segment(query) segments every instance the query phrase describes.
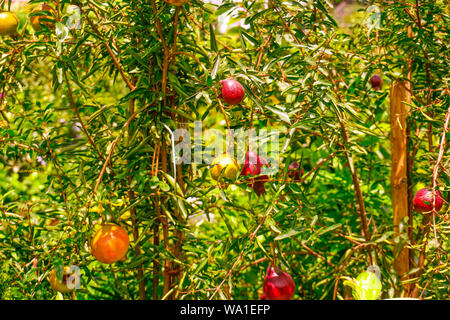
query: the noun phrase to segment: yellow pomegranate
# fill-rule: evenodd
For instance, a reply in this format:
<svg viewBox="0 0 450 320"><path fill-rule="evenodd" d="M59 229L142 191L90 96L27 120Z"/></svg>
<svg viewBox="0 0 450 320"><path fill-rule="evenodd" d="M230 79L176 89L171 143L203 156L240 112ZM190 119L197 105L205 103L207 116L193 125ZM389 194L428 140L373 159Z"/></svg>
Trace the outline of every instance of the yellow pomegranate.
<svg viewBox="0 0 450 320"><path fill-rule="evenodd" d="M215 158L211 165L210 169L210 173L212 178L218 181L223 177L229 180L236 180L237 176L238 176L240 167L235 158L228 154L229 153L224 153L224 154Z"/></svg>
<svg viewBox="0 0 450 320"><path fill-rule="evenodd" d="M70 269L66 266L64 266L63 272L62 279L58 279L55 268L52 270L49 275L49 281L52 289L59 292L64 293L68 293L72 292L75 288L76 282L76 278L70 273Z"/></svg>
<svg viewBox="0 0 450 320"><path fill-rule="evenodd" d="M14 13L8 12L0 12L0 35L4 36L5 35L14 35L18 26L18 19Z"/></svg>

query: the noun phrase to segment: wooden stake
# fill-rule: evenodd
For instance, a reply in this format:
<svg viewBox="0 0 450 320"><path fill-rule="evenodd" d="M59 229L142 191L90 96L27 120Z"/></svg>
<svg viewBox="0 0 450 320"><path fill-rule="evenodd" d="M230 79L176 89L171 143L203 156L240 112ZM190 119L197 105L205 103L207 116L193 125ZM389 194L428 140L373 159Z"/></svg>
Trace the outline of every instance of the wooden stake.
<svg viewBox="0 0 450 320"><path fill-rule="evenodd" d="M407 147L412 149L407 151L407 177L408 199L408 218L410 222L408 229L408 237L412 242L413 240L414 229L412 224L414 211L413 198L413 192L412 175L414 164L413 138L411 134L411 129L414 125L414 121L411 117L410 119L406 119L407 124L406 133L407 138L406 143L407 143ZM407 60L408 68L407 79L410 84L409 88L408 88L411 94L412 86L412 74L413 62L412 58ZM415 268L414 263L414 255L413 251L410 251L409 256L409 270ZM409 38L414 38L411 26L407 26L407 33ZM410 285L408 289L410 289L414 286ZM410 297L409 292L407 296Z"/></svg>
<svg viewBox="0 0 450 320"><path fill-rule="evenodd" d="M393 212L394 238L407 233L408 227L401 228L400 224L405 217L408 217L408 195L407 172L407 126L407 116L409 109L407 104L411 102L411 96L409 88L410 83L406 81L396 81L392 84L390 96L390 112L391 134L391 181ZM395 257L394 266L396 271L400 276L402 280L406 280L404 276L409 270L409 250L400 243L394 248ZM409 217L406 222L410 224Z"/></svg>

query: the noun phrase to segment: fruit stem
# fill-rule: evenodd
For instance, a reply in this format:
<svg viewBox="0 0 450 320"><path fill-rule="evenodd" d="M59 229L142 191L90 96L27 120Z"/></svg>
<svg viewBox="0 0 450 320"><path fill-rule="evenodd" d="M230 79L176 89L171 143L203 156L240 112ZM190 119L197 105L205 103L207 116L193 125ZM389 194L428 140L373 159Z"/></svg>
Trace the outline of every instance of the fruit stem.
<svg viewBox="0 0 450 320"><path fill-rule="evenodd" d="M224 118L225 119L227 128L230 133L230 126L225 110L222 102L220 98L216 88L214 88L214 89L219 106L223 114Z"/></svg>

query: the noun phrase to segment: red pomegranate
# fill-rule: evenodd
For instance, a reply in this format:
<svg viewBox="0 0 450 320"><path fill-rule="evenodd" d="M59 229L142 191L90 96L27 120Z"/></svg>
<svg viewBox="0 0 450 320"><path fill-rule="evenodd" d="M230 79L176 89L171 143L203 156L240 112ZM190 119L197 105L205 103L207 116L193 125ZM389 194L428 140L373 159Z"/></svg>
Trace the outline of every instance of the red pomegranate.
<svg viewBox="0 0 450 320"><path fill-rule="evenodd" d="M261 169L263 165L267 165L267 161L264 159L258 156L256 152L250 151L249 150L246 154L245 162L242 170L241 171L241 175L246 176L246 177L259 175L261 173Z"/></svg>
<svg viewBox="0 0 450 320"><path fill-rule="evenodd" d="M237 81L231 78L220 81L222 86L221 91L221 96L226 103L230 105L236 105L240 103L243 99L245 94L243 86Z"/></svg>
<svg viewBox="0 0 450 320"><path fill-rule="evenodd" d="M414 207L417 212L422 213L427 213L433 211L433 201L435 201L434 207L437 213L442 207L443 203L443 199L441 194L438 189L435 192L435 196L433 196L433 190L430 188L425 188L418 190L414 197Z"/></svg>
<svg viewBox="0 0 450 320"><path fill-rule="evenodd" d="M253 189L258 196L265 194L265 188L264 184L268 181L269 177L266 175L260 175L262 170L261 171L262 166L269 166L268 162L264 158L260 157L256 153L252 151L247 151L246 156L245 162L240 175L251 178L247 180L249 181L248 185Z"/></svg>
<svg viewBox="0 0 450 320"><path fill-rule="evenodd" d="M378 73L370 78L370 82L374 90L378 90L381 89L382 83L382 79L380 75Z"/></svg>
<svg viewBox="0 0 450 320"><path fill-rule="evenodd" d="M266 300L290 300L294 294L295 290L295 284L291 276L285 272L281 271L280 269L275 266L269 266L264 281L264 292Z"/></svg>

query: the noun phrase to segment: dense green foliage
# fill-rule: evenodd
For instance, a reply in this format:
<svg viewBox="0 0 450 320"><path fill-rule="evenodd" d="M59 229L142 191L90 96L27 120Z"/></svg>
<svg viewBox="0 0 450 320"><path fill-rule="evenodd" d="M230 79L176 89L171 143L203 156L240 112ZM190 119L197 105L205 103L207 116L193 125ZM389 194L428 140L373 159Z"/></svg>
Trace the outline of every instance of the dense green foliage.
<svg viewBox="0 0 450 320"><path fill-rule="evenodd" d="M380 266L383 299L402 295L402 284L393 267L395 243L403 242L418 256L424 245L427 249L423 273L412 267L410 282L419 286L423 298L448 299L449 270L448 253L448 203L435 218L426 238L416 243L407 237L393 238L390 174L389 88L392 81L412 78L411 131L410 149L414 157L411 178L414 191L432 184L432 173L438 157L448 105L449 10L444 1L374 1L380 10L379 14L364 7L354 14L351 27L341 29L333 16L332 4L327 1L225 1L219 6L196 0L178 8L156 0L58 1L56 29L47 28L35 33L29 24L28 7L15 9L20 21L17 36L0 38L0 150L0 296L4 299L47 299L64 297L52 291L46 277L56 265L75 265L81 268L81 288L63 298L90 299L137 299L145 294L146 299L260 299L266 267L272 261L291 274L298 288L293 299L344 299L353 296L341 277L355 277L373 262ZM242 177L222 189L208 174L208 163L176 165L176 179L172 155L172 130L189 127L193 143L194 121L201 121L203 129L233 129L279 130L280 148L268 152L267 159L279 159L279 170L270 170L265 195L257 196ZM100 263L91 256L88 245L97 225L104 221L116 222L127 229L132 240L127 259L108 266ZM218 97L219 81L232 76L246 88L245 100L237 106L223 106ZM448 151L440 161L437 186L445 196L449 190ZM368 222L369 238L364 237L354 177L358 177ZM67 29L68 4L81 6L81 28ZM306 172L301 182L290 180L286 169L295 158ZM245 23L219 33L218 16L233 12L230 24L245 19ZM380 72L384 82L381 90L372 90L368 79ZM424 217L415 212L413 224L415 238ZM3 9L8 10L9 1L1 1Z"/></svg>

